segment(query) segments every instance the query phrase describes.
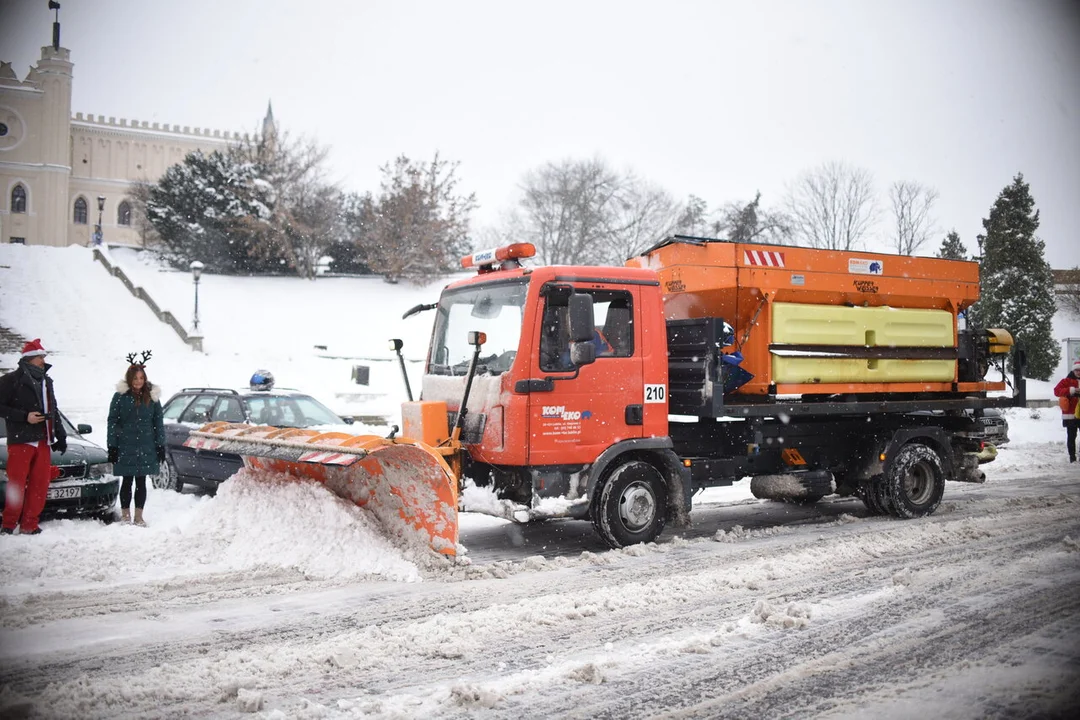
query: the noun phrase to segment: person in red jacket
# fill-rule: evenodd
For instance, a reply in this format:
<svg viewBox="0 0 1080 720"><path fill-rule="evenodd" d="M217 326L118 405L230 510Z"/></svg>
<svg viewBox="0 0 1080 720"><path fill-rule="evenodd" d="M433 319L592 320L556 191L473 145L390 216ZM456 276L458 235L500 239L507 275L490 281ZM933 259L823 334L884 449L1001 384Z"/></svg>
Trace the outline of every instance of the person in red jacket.
<svg viewBox="0 0 1080 720"><path fill-rule="evenodd" d="M1080 426L1080 419L1076 415L1077 404L1080 397L1080 359L1073 363L1071 372L1056 385L1054 393L1059 399L1059 404L1062 411L1062 422L1067 432L1067 446L1071 462L1076 462L1076 444L1077 430Z"/></svg>

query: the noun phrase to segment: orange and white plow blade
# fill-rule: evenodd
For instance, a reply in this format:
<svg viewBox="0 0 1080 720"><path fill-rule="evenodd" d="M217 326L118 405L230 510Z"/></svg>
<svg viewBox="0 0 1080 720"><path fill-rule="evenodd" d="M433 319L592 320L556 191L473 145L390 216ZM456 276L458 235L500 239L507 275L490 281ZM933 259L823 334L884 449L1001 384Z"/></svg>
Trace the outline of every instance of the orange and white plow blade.
<svg viewBox="0 0 1080 720"><path fill-rule="evenodd" d="M271 470L323 483L335 494L371 511L389 532L407 542L421 540L438 552L450 556L455 555L458 537L457 484L452 472L442 457L426 444L406 438L387 439L377 436L356 436L338 432L322 433L313 430L280 428L218 422L209 424L191 433L184 445L195 449L239 454L249 468Z"/></svg>

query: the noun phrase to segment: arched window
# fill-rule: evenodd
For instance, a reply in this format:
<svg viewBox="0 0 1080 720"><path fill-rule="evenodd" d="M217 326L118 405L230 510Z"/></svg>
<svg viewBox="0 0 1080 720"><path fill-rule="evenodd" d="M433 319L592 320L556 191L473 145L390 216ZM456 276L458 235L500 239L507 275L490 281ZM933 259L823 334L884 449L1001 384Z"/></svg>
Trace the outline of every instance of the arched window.
<svg viewBox="0 0 1080 720"><path fill-rule="evenodd" d="M74 206L73 220L75 224L87 224L88 211L86 199L82 197L78 197L75 201Z"/></svg>
<svg viewBox="0 0 1080 720"><path fill-rule="evenodd" d="M22 184L16 184L11 192L11 213L26 213L26 191Z"/></svg>
<svg viewBox="0 0 1080 720"><path fill-rule="evenodd" d="M131 206L127 201L123 201L118 205L117 216L117 224L121 226L131 226Z"/></svg>

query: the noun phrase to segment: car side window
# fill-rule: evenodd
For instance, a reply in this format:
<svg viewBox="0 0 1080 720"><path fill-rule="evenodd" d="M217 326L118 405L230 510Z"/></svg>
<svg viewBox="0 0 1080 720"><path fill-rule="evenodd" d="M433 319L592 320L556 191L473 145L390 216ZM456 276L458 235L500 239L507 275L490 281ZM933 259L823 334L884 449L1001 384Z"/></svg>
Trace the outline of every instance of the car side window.
<svg viewBox="0 0 1080 720"><path fill-rule="evenodd" d="M183 395L175 397L169 401L163 410L163 420L176 422L182 412L186 409L188 405L195 396L193 395Z"/></svg>
<svg viewBox="0 0 1080 720"><path fill-rule="evenodd" d="M211 420L236 423L240 423L244 422L244 417L242 408L239 399L235 397L223 397L217 403L211 415Z"/></svg>
<svg viewBox="0 0 1080 720"><path fill-rule="evenodd" d="M199 395L184 411L180 416L180 422L184 423L203 424L209 421L210 411L218 397L214 395Z"/></svg>

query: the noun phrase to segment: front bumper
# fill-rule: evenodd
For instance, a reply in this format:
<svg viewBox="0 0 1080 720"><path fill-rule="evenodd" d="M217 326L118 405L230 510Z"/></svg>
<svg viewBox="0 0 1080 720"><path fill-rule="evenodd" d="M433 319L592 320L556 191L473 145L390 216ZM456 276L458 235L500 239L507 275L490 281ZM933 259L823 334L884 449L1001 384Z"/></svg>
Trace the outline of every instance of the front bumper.
<svg viewBox="0 0 1080 720"><path fill-rule="evenodd" d="M120 479L114 476L107 475L99 478L62 478L50 483L47 499L42 513L42 517L64 517L97 514L107 510L115 505L119 491ZM0 481L0 508L5 503L7 484L5 479Z"/></svg>

